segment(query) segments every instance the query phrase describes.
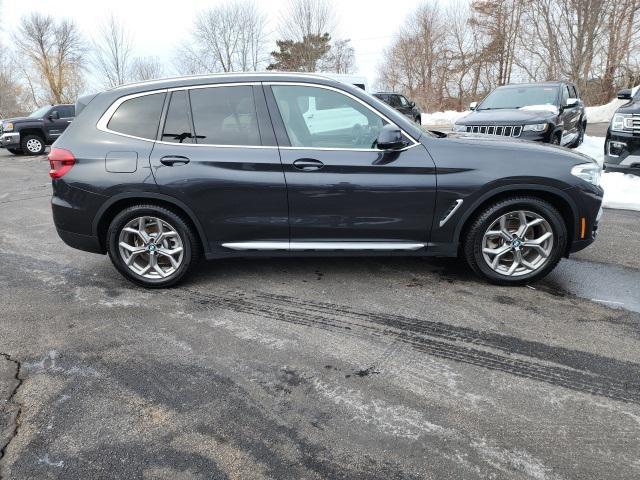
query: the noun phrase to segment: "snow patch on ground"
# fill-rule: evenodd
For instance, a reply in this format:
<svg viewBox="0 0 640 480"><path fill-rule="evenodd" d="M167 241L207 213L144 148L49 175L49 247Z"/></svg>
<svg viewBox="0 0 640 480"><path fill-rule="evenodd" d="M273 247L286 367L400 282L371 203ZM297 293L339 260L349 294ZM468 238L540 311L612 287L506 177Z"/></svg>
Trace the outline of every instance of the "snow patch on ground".
<svg viewBox="0 0 640 480"><path fill-rule="evenodd" d="M458 112L449 110L449 111L430 113L421 113L421 125L435 125L450 126L454 124L457 120L469 114L471 111Z"/></svg>
<svg viewBox="0 0 640 480"><path fill-rule="evenodd" d="M611 120L615 112L619 107L628 102L628 100L620 100L616 98L604 105L589 107L586 108L587 117L587 121L591 123L609 123ZM634 96L640 86L637 86L632 89L632 93Z"/></svg>
<svg viewBox="0 0 640 480"><path fill-rule="evenodd" d="M640 211L640 177L633 175L616 172L603 173L601 184L604 190L604 194L603 207L610 208ZM604 148L605 138L601 137L585 136L583 144L575 150L593 158L602 166L604 159Z"/></svg>

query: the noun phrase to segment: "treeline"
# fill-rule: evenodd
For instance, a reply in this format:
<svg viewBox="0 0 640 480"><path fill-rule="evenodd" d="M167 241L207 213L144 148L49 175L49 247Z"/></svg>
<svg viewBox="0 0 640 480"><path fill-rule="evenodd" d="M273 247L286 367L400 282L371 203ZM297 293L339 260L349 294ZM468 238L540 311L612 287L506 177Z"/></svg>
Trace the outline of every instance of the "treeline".
<svg viewBox="0 0 640 480"><path fill-rule="evenodd" d="M509 83L552 80L571 80L578 86L587 104L594 105L609 102L619 88L640 84L640 0L502 0L444 1L432 0L424 2L410 14L391 45L385 52L379 70L380 87L404 92L415 100L427 111L465 109L469 102L480 99L497 86Z"/></svg>
<svg viewBox="0 0 640 480"><path fill-rule="evenodd" d="M73 102L81 92L166 76L239 71L258 71L269 69L310 72L319 71L345 73L353 72L355 55L348 39L334 39L332 35L337 25L333 3L329 0L289 0L277 21L277 30L273 32L261 3L255 0L229 0L195 14L188 38L177 45L170 61L163 61L158 57L137 55L132 35L116 15L109 16L87 39L73 21L35 13L24 16L11 36L10 45L0 45L0 118L26 113L43 104ZM277 51L269 51L275 36Z"/></svg>
<svg viewBox="0 0 640 480"><path fill-rule="evenodd" d="M406 93L425 110L464 109L470 101L478 100L498 85L514 82L566 79L576 82L588 104L601 104L613 98L617 89L640 84L640 0L424 0L408 17L387 48L380 55L378 87ZM151 56L138 56L132 35L116 16L107 17L87 38L73 21L34 13L24 16L11 34L11 41L0 47L0 118L28 112L45 103L73 102L81 92L170 75L241 71L281 70L286 71L352 73L355 68L355 53L349 39L336 37L337 23L334 0L289 0L276 19L277 25L273 29L262 4L255 0L228 0L195 14L188 37L177 45L170 61ZM274 39L277 50L271 51Z"/></svg>

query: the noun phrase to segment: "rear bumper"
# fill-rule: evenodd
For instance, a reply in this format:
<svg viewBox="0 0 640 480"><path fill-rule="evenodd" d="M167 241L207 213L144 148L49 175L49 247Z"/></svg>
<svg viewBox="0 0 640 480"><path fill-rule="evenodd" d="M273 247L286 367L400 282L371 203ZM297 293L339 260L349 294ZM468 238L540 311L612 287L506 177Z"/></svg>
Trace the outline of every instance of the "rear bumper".
<svg viewBox="0 0 640 480"><path fill-rule="evenodd" d="M0 148L20 148L20 133L5 133L0 136Z"/></svg>
<svg viewBox="0 0 640 480"><path fill-rule="evenodd" d="M104 252L97 237L90 235L84 235L66 231L58 228L57 232L59 236L64 242L64 243L73 248L93 253L98 253L103 254Z"/></svg>

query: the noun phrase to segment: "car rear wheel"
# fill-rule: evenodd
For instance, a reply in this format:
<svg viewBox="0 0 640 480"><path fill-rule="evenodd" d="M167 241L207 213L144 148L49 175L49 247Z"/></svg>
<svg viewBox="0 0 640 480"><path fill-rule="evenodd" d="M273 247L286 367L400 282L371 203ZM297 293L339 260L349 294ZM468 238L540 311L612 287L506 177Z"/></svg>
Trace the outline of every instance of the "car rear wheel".
<svg viewBox="0 0 640 480"><path fill-rule="evenodd" d="M40 136L36 135L27 135L22 138L21 145L21 149L25 154L34 155L42 155L45 151L45 142Z"/></svg>
<svg viewBox="0 0 640 480"><path fill-rule="evenodd" d="M108 251L111 261L121 274L134 283L149 288L159 288L172 286L184 279L199 257L200 247L197 235L187 221L173 211L155 205L137 205L128 208L121 212L112 220L107 235Z"/></svg>
<svg viewBox="0 0 640 480"><path fill-rule="evenodd" d="M463 241L464 256L472 269L480 276L495 284L504 285L521 285L537 281L547 275L558 263L566 249L567 237L567 229L561 214L549 203L536 197L523 196L504 199L490 205L480 212L470 226Z"/></svg>

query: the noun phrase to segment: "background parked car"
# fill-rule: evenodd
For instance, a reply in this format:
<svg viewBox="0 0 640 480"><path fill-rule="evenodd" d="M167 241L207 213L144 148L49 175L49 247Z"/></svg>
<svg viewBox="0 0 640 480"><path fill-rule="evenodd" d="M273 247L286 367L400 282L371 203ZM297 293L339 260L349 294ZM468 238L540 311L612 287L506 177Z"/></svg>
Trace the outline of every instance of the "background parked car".
<svg viewBox="0 0 640 480"><path fill-rule="evenodd" d="M640 89L633 95L629 88L618 93L618 99L630 100L626 104L617 109L613 117L607 133L605 145L605 167L607 171L615 171L634 174L640 176Z"/></svg>
<svg viewBox="0 0 640 480"><path fill-rule="evenodd" d="M421 113L414 102L407 99L404 95L390 92L378 92L373 95L419 124L421 123Z"/></svg>
<svg viewBox="0 0 640 480"><path fill-rule="evenodd" d="M458 120L455 124L453 130L458 132L513 137L565 146L575 148L582 143L587 122L585 107L574 84L566 82L547 82L543 83L517 84L503 86L496 89L477 105L474 101L470 106L472 113Z"/></svg>
<svg viewBox="0 0 640 480"><path fill-rule="evenodd" d="M26 117L20 117L5 119L0 123L0 148L5 148L13 154L23 154L39 155L44 153L46 145L50 145L60 136L75 117L75 106L71 104L59 104L41 107Z"/></svg>

